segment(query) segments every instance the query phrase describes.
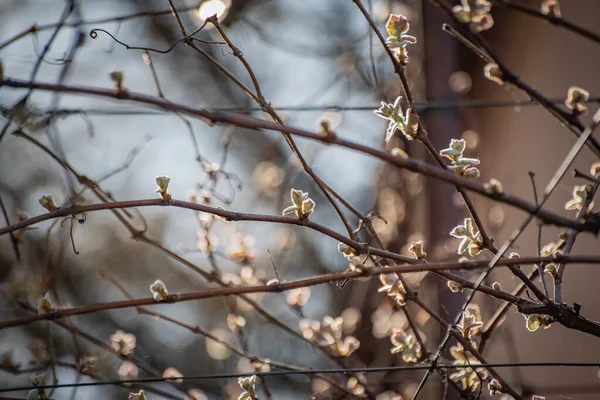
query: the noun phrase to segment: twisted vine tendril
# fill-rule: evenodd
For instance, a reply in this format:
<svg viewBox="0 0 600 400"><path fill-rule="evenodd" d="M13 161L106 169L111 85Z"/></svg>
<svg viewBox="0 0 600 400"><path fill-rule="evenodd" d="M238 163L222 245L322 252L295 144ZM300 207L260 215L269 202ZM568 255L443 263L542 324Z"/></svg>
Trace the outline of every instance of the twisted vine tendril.
<svg viewBox="0 0 600 400"><path fill-rule="evenodd" d="M99 35L98 32L101 32L107 35L114 41L124 47L128 50L140 50L158 53L162 54L166 54L170 52L175 48L181 43L190 39L201 42L206 44L223 45L227 44L223 42L207 41L194 38L192 37L198 33L206 26L207 22L205 21L200 27L188 35L183 37L176 42L165 50L156 49L147 47L136 46L132 46L126 43L119 40L112 34L106 30L101 28L95 28L91 30L89 34L92 39L97 39Z"/></svg>

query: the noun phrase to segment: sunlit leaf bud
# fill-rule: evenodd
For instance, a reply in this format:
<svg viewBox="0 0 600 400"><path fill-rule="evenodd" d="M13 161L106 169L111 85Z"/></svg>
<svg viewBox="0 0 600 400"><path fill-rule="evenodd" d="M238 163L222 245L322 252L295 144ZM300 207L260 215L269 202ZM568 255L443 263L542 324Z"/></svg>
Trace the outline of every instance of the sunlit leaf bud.
<svg viewBox="0 0 600 400"><path fill-rule="evenodd" d="M164 370L163 374L163 378L167 378L171 381L177 383L182 383L183 381L182 379L178 379L178 378L182 378L183 376L177 369L170 367L169 367Z"/></svg>
<svg viewBox="0 0 600 400"><path fill-rule="evenodd" d="M489 63L485 65L484 70L484 76L488 79L493 81L500 85L503 85L504 83L502 71L498 65L499 64L493 63Z"/></svg>
<svg viewBox="0 0 600 400"><path fill-rule="evenodd" d="M494 396L495 395L501 393L502 389L501 385L499 383L496 379L491 379L488 383L488 389L490 393L490 395Z"/></svg>
<svg viewBox="0 0 600 400"><path fill-rule="evenodd" d="M425 259L427 255L427 254L423 249L423 242L421 241L412 241L410 248L409 246L409 251L415 255L417 259Z"/></svg>
<svg viewBox="0 0 600 400"><path fill-rule="evenodd" d="M502 194L503 192L503 187L501 183L501 182L496 179L492 179L488 182L483 184L486 191L487 192L491 194Z"/></svg>
<svg viewBox="0 0 600 400"><path fill-rule="evenodd" d="M590 95L588 91L579 87L571 86L568 90L568 94L565 103L566 106L574 112L579 114L585 112L587 109L586 103L589 99Z"/></svg>
<svg viewBox="0 0 600 400"><path fill-rule="evenodd" d="M360 257L353 256L348 258L349 263L349 267L352 272L362 272L364 269L364 263L365 262L361 261Z"/></svg>
<svg viewBox="0 0 600 400"><path fill-rule="evenodd" d="M47 377L47 373L43 373L38 375L33 375L31 378L32 385L36 387L42 386L45 385Z"/></svg>
<svg viewBox="0 0 600 400"><path fill-rule="evenodd" d="M126 333L122 330L118 330L110 336L110 340L112 349L118 352L124 356L128 356L132 355L136 346L136 336L130 333Z"/></svg>
<svg viewBox="0 0 600 400"><path fill-rule="evenodd" d="M402 15L397 15L391 14L386 24L386 29L389 35L394 37L398 37L405 33L409 30L409 23L406 17Z"/></svg>
<svg viewBox="0 0 600 400"><path fill-rule="evenodd" d="M343 254L346 258L349 258L356 255L356 254L355 250L344 243L338 243L338 251Z"/></svg>
<svg viewBox="0 0 600 400"><path fill-rule="evenodd" d="M228 314L227 319L227 324L229 328L233 331L236 331L242 328L246 325L246 320L242 316L234 314Z"/></svg>
<svg viewBox="0 0 600 400"><path fill-rule="evenodd" d="M251 377L246 377L238 378L238 383L244 392L240 396L237 400L248 400L252 399L252 400L256 398L255 389L256 375L252 375Z"/></svg>
<svg viewBox="0 0 600 400"><path fill-rule="evenodd" d="M118 373L119 377L123 380L130 380L137 379L139 373L139 369L135 364L130 361L124 361L118 369ZM124 386L131 386L131 383L123 383Z"/></svg>
<svg viewBox="0 0 600 400"><path fill-rule="evenodd" d="M305 200L304 200L302 204L302 213L304 218L308 217L313 211L315 207L315 201L309 198Z"/></svg>
<svg viewBox="0 0 600 400"><path fill-rule="evenodd" d="M544 269L544 272L549 274L553 277L556 277L557 275L558 269L558 265L554 263L550 263L546 265Z"/></svg>
<svg viewBox="0 0 600 400"><path fill-rule="evenodd" d="M467 230L465 226L463 225L457 225L450 233L450 235L457 238L463 238L467 236Z"/></svg>
<svg viewBox="0 0 600 400"><path fill-rule="evenodd" d="M462 174L465 178L473 179L475 178L479 178L480 174L479 169L478 169L475 167L468 167L466 168L465 168Z"/></svg>
<svg viewBox="0 0 600 400"><path fill-rule="evenodd" d="M466 143L464 139L451 139L449 147L440 151L440 155L448 158L451 160L455 160L463 156L466 147Z"/></svg>
<svg viewBox="0 0 600 400"><path fill-rule="evenodd" d="M302 190L292 189L291 188L290 194L292 202L292 203L298 207L301 205L302 201L303 201L308 198L308 193L303 192Z"/></svg>
<svg viewBox="0 0 600 400"><path fill-rule="evenodd" d="M457 293L463 290L463 286L459 283L458 282L452 281L449 280L447 283L448 288L454 293Z"/></svg>
<svg viewBox="0 0 600 400"><path fill-rule="evenodd" d="M555 19L561 18L561 14L560 7L558 0L542 0L541 6L540 10L542 14Z"/></svg>
<svg viewBox="0 0 600 400"><path fill-rule="evenodd" d="M542 324L540 316L541 315L535 314L531 315L529 315L526 320L526 325L527 329L531 332L533 332L539 329Z"/></svg>
<svg viewBox="0 0 600 400"><path fill-rule="evenodd" d="M171 179L167 176L157 176L155 179L157 186L157 190L156 188L155 193L159 193L164 201L168 201L172 198L171 197L168 193L168 187Z"/></svg>
<svg viewBox="0 0 600 400"><path fill-rule="evenodd" d="M115 83L116 88L118 92L122 92L124 91L123 82L124 77L122 72L118 71L113 71L115 72L111 72L110 76L111 80Z"/></svg>
<svg viewBox="0 0 600 400"><path fill-rule="evenodd" d="M52 212L58 209L58 208L55 204L52 197L52 194L47 194L42 196L39 200L39 202L42 206L43 207L50 212Z"/></svg>
<svg viewBox="0 0 600 400"><path fill-rule="evenodd" d="M129 393L128 398L128 400L147 400L144 390L140 390L139 392L135 392Z"/></svg>
<svg viewBox="0 0 600 400"><path fill-rule="evenodd" d="M488 30L492 28L494 24L494 21L492 15L488 13L489 14L481 14L473 16L471 20L471 25L472 29L476 32L480 32Z"/></svg>
<svg viewBox="0 0 600 400"><path fill-rule="evenodd" d="M38 315L39 314L44 314L52 312L55 308L52 303L49 292L47 292L42 298L38 299L37 306Z"/></svg>
<svg viewBox="0 0 600 400"><path fill-rule="evenodd" d="M287 303L293 307L301 307L305 305L308 301L310 297L311 293L311 288L305 287L294 289L289 291L287 295Z"/></svg>
<svg viewBox="0 0 600 400"><path fill-rule="evenodd" d="M323 136L330 138L334 138L336 133L332 130L330 121L326 118L322 118L319 122L319 133Z"/></svg>
<svg viewBox="0 0 600 400"><path fill-rule="evenodd" d="M168 297L168 292L166 286L162 281L157 279L154 283L151 284L149 288L155 301L159 302L162 301L166 300Z"/></svg>

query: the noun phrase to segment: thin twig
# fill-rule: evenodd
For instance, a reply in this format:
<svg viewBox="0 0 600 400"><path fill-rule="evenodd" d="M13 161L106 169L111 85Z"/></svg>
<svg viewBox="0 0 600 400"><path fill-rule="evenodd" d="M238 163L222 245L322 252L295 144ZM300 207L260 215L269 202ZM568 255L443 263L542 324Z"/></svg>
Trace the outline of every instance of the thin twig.
<svg viewBox="0 0 600 400"><path fill-rule="evenodd" d="M18 263L21 259L21 255L19 246L19 242L14 232L10 232L10 238L13 249L15 253L16 260ZM4 217L7 226L10 225L10 219L1 196L0 197L0 209Z"/></svg>
<svg viewBox="0 0 600 400"><path fill-rule="evenodd" d="M569 21L560 16L556 16L545 14L518 3L508 0L494 0L492 4L502 7L518 11L531 16L545 21L565 29L588 39L599 45L600 43L600 36L591 31Z"/></svg>
<svg viewBox="0 0 600 400"><path fill-rule="evenodd" d="M586 195L577 216L580 219L584 218L589 212L590 205L592 204L594 197L600 185L600 182L596 181L596 182L586 187ZM563 276L566 266L560 263L559 262L556 273L554 276L554 300L559 304L563 302L562 297L562 288ZM567 230L567 237L565 240L565 244L562 250L565 255L569 255L575 243L577 236L577 232L571 229Z"/></svg>

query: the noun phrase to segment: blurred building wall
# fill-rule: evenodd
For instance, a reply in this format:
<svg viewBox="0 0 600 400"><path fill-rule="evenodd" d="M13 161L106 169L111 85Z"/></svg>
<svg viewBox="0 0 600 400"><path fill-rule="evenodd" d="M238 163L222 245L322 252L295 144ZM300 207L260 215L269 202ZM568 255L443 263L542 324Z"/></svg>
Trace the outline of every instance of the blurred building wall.
<svg viewBox="0 0 600 400"><path fill-rule="evenodd" d="M499 108L477 111L476 118L467 118L465 128L473 129L480 133L481 145L479 152L482 162L482 177L486 180L497 178L502 182L506 191L534 201L528 171L535 172L539 193L543 190L575 141L576 137L539 106L517 108ZM502 59L517 75L549 97L565 98L569 86L575 85L586 89L594 96L600 94L600 76L597 71L600 60L600 45L560 28L509 10L503 10L498 7L494 12L495 24L488 37ZM486 352L492 362L539 362L597 362L600 358L600 346L597 338L556 325L531 333L526 330L524 318L513 310ZM534 394L545 395L547 399L597 399L600 395L600 381L596 369L524 368L512 371L506 378ZM600 299L596 285L600 280L600 271L595 267L570 265L564 274L563 300L572 306L574 302L582 305L581 314L596 321L600 320ZM564 18L600 34L600 2L596 0L565 0L560 2ZM483 65L480 61L474 73L475 81L473 98L527 100L526 96L515 89L485 80L481 73ZM574 184L584 184L569 173L559 185L547 204L549 208L565 214L564 205L571 197ZM497 245L501 245L523 220L526 215L505 207L505 217L499 232ZM532 224L518 243L515 250L523 255L535 255L537 246L536 229ZM588 234L578 236L573 252L583 254L599 254L598 239ZM583 149L574 166L588 173L591 163L598 161L588 149ZM559 229L548 227L543 230L543 244L557 240ZM502 271L494 278L509 285L515 281ZM477 205L489 213L492 203L478 199ZM583 118L586 125L599 105L589 104L590 113ZM539 1L525 2L533 8L539 7ZM600 131L593 136L600 138Z"/></svg>

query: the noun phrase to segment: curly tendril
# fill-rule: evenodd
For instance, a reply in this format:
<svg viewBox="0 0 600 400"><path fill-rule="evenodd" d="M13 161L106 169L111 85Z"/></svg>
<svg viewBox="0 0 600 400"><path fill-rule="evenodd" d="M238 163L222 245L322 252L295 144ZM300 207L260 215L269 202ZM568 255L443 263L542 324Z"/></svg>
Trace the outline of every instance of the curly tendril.
<svg viewBox="0 0 600 400"><path fill-rule="evenodd" d="M165 54L170 52L181 43L189 39L195 40L203 43L208 44L224 45L227 43L221 42L208 41L192 38L206 26L207 22L205 21L200 27L188 35L180 39L167 49L165 50L156 49L147 47L131 46L119 40L113 35L105 29L97 28L92 29L89 34L92 39L98 38L98 32L102 32L109 36L112 40L126 48L128 50L141 50L158 53Z"/></svg>

